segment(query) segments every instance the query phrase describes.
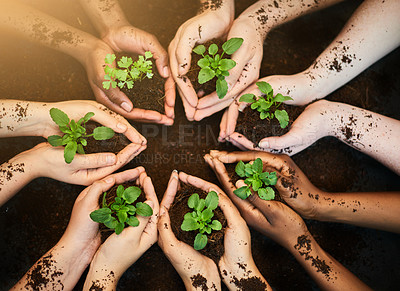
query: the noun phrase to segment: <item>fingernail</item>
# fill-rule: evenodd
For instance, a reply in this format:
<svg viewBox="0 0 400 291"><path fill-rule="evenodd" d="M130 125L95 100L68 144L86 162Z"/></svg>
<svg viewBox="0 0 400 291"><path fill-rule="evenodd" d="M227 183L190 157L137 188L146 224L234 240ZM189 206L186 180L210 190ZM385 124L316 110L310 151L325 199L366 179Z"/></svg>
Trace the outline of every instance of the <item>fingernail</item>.
<svg viewBox="0 0 400 291"><path fill-rule="evenodd" d="M113 183L114 179L110 177L104 180L104 181L109 184Z"/></svg>
<svg viewBox="0 0 400 291"><path fill-rule="evenodd" d="M127 128L127 126L126 125L122 123L118 123L117 126L117 128L123 130L121 131L125 131Z"/></svg>
<svg viewBox="0 0 400 291"><path fill-rule="evenodd" d="M218 195L219 191L214 189L215 188L211 188L210 187L209 192L213 191L217 193Z"/></svg>
<svg viewBox="0 0 400 291"><path fill-rule="evenodd" d="M131 112L132 108L132 105L130 105L126 102L123 102L121 105L121 106L125 111L130 112Z"/></svg>
<svg viewBox="0 0 400 291"><path fill-rule="evenodd" d="M269 148L269 143L266 141L262 141L259 143L259 147L264 148Z"/></svg>
<svg viewBox="0 0 400 291"><path fill-rule="evenodd" d="M165 78L168 78L169 76L169 70L167 66L166 65L163 69L163 73Z"/></svg>
<svg viewBox="0 0 400 291"><path fill-rule="evenodd" d="M108 155L106 158L106 163L110 165L111 165L115 164L116 160L116 156L114 155Z"/></svg>
<svg viewBox="0 0 400 291"><path fill-rule="evenodd" d="M179 172L175 169L171 172L177 173Z"/></svg>

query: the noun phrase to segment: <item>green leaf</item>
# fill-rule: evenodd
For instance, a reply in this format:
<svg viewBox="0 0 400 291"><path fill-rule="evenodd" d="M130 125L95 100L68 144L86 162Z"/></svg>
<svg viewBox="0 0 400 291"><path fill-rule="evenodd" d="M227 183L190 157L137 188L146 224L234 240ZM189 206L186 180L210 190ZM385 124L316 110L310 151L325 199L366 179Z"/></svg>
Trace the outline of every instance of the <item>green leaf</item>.
<svg viewBox="0 0 400 291"><path fill-rule="evenodd" d="M251 177L249 176L253 175L254 172L251 164L250 163L246 163L248 164L245 164L245 172L247 177Z"/></svg>
<svg viewBox="0 0 400 291"><path fill-rule="evenodd" d="M84 123L88 122L95 114L93 112L90 112L86 113L84 117L83 116Z"/></svg>
<svg viewBox="0 0 400 291"><path fill-rule="evenodd" d="M275 110L275 116L279 122L281 127L281 128L285 128L288 124L289 122L289 118L288 113L284 110Z"/></svg>
<svg viewBox="0 0 400 291"><path fill-rule="evenodd" d="M243 161L239 161L235 167L235 171L237 175L241 177L245 177L245 165Z"/></svg>
<svg viewBox="0 0 400 291"><path fill-rule="evenodd" d="M126 84L128 89L132 89L133 87L134 82L131 80L127 81Z"/></svg>
<svg viewBox="0 0 400 291"><path fill-rule="evenodd" d="M204 209L205 205L205 201L204 199L200 199L198 204L196 208L194 208L198 211L202 211Z"/></svg>
<svg viewBox="0 0 400 291"><path fill-rule="evenodd" d="M67 164L71 163L76 153L77 149L77 144L75 141L71 141L69 142L68 142L64 150L64 158Z"/></svg>
<svg viewBox="0 0 400 291"><path fill-rule="evenodd" d="M124 56L119 60L121 61L118 61L118 66L122 68L129 68L129 67L133 62L132 58Z"/></svg>
<svg viewBox="0 0 400 291"><path fill-rule="evenodd" d="M90 218L94 221L99 223L103 223L108 220L111 219L111 210L108 208L101 208L90 213Z"/></svg>
<svg viewBox="0 0 400 291"><path fill-rule="evenodd" d="M82 138L81 137L80 141L83 146L86 146L87 144L87 143L86 139Z"/></svg>
<svg viewBox="0 0 400 291"><path fill-rule="evenodd" d="M145 54L145 58L148 59L152 58L153 56L153 55L150 51L146 51Z"/></svg>
<svg viewBox="0 0 400 291"><path fill-rule="evenodd" d="M270 118L270 116L269 112L263 111L260 113L260 119L265 120L263 119Z"/></svg>
<svg viewBox="0 0 400 291"><path fill-rule="evenodd" d="M133 216L129 217L129 218L126 223L131 226L134 227L140 226L138 225L140 224L138 218L134 216Z"/></svg>
<svg viewBox="0 0 400 291"><path fill-rule="evenodd" d="M54 147L61 146L63 144L62 139L62 137L57 135L51 135L53 136L49 136L48 139L47 139L51 146L52 145Z"/></svg>
<svg viewBox="0 0 400 291"><path fill-rule="evenodd" d="M102 126L100 127L96 127L93 132L95 140L105 140L109 139L113 137L115 133L112 129L107 127Z"/></svg>
<svg viewBox="0 0 400 291"><path fill-rule="evenodd" d="M276 172L270 172L272 173L267 172L263 172L265 173L260 174L260 178L264 183L266 185L276 185L277 181L277 176Z"/></svg>
<svg viewBox="0 0 400 291"><path fill-rule="evenodd" d="M203 84L212 79L215 77L215 72L211 69L207 67L206 68L202 68L199 72L198 77L198 82L201 84Z"/></svg>
<svg viewBox="0 0 400 291"><path fill-rule="evenodd" d="M103 81L103 83L102 84L104 89L109 90L110 89L111 81Z"/></svg>
<svg viewBox="0 0 400 291"><path fill-rule="evenodd" d="M107 192L104 192L103 195L102 202L102 206L103 208L106 207L106 198Z"/></svg>
<svg viewBox="0 0 400 291"><path fill-rule="evenodd" d="M267 95L273 90L271 85L268 83L264 81L260 82L256 82L256 84L261 92Z"/></svg>
<svg viewBox="0 0 400 291"><path fill-rule="evenodd" d="M185 217L184 221L182 222L181 229L184 231L190 231L195 230L199 228L199 223L192 217Z"/></svg>
<svg viewBox="0 0 400 291"><path fill-rule="evenodd" d="M115 229L118 223L117 219L113 217L110 218L110 219L104 222L104 225L109 228L111 229Z"/></svg>
<svg viewBox="0 0 400 291"><path fill-rule="evenodd" d="M268 188L262 188L258 190L258 194L261 199L266 200L271 200L275 198L275 194L274 190L270 187L266 187Z"/></svg>
<svg viewBox="0 0 400 291"><path fill-rule="evenodd" d="M212 192L209 192L205 200L205 205L208 209L213 210L217 208L219 200L218 194L214 191L210 191Z"/></svg>
<svg viewBox="0 0 400 291"><path fill-rule="evenodd" d="M263 169L263 163L261 159L259 158L257 158L253 163L252 167L254 172L257 173L262 173Z"/></svg>
<svg viewBox="0 0 400 291"><path fill-rule="evenodd" d="M202 210L201 219L202 221L206 221L210 219L214 216L214 214L212 210L208 208L206 208L203 212Z"/></svg>
<svg viewBox="0 0 400 291"><path fill-rule="evenodd" d="M115 200L116 204L123 204L122 198L118 197L116 197Z"/></svg>
<svg viewBox="0 0 400 291"><path fill-rule="evenodd" d="M124 192L124 187L123 185L119 185L117 188L116 192L117 196L118 197L122 197L122 196Z"/></svg>
<svg viewBox="0 0 400 291"><path fill-rule="evenodd" d="M131 187L126 188L124 192L123 193L122 197L126 200L126 202L130 204L137 200L141 193L141 189L140 188L135 186L131 186Z"/></svg>
<svg viewBox="0 0 400 291"><path fill-rule="evenodd" d="M279 93L274 97L273 101L276 102L283 102L289 100L293 100L292 98L288 96L284 96L280 93Z"/></svg>
<svg viewBox="0 0 400 291"><path fill-rule="evenodd" d="M203 53L207 50L206 49L204 45L199 45L193 49L193 52L199 55L205 54Z"/></svg>
<svg viewBox="0 0 400 291"><path fill-rule="evenodd" d="M112 64L113 62L116 58L115 54L107 54L105 58L105 63L108 64Z"/></svg>
<svg viewBox="0 0 400 291"><path fill-rule="evenodd" d="M115 228L115 233L118 235L122 232L125 226L125 224L123 223L118 223Z"/></svg>
<svg viewBox="0 0 400 291"><path fill-rule="evenodd" d="M204 248L207 244L207 236L203 234L200 233L196 235L194 243L194 249L196 250L200 250Z"/></svg>
<svg viewBox="0 0 400 291"><path fill-rule="evenodd" d="M224 98L227 93L228 89L228 85L225 79L218 79L216 82L216 91L219 98L220 99Z"/></svg>
<svg viewBox="0 0 400 291"><path fill-rule="evenodd" d="M126 206L128 209L128 214L133 215L136 213L136 207L132 205L126 205Z"/></svg>
<svg viewBox="0 0 400 291"><path fill-rule="evenodd" d="M84 155L85 153L84 149L82 145L83 144L77 144L77 152L80 154Z"/></svg>
<svg viewBox="0 0 400 291"><path fill-rule="evenodd" d="M233 191L235 195L242 199L243 200L245 200L248 196L247 197L247 192L248 186L243 186Z"/></svg>
<svg viewBox="0 0 400 291"><path fill-rule="evenodd" d="M197 62L197 63L200 68L204 68L209 67L210 63L207 59L203 58L201 59Z"/></svg>
<svg viewBox="0 0 400 291"><path fill-rule="evenodd" d="M241 96L239 100L240 102L253 103L256 101L255 98L256 96L253 94L245 94Z"/></svg>
<svg viewBox="0 0 400 291"><path fill-rule="evenodd" d="M217 231L222 229L222 227L221 223L217 220L213 220L211 225L210 226L212 229Z"/></svg>
<svg viewBox="0 0 400 291"><path fill-rule="evenodd" d="M221 71L228 71L235 67L236 66L236 62L234 60L228 59L222 59L220 62L220 63L219 67Z"/></svg>
<svg viewBox="0 0 400 291"><path fill-rule="evenodd" d="M218 52L218 46L216 44L212 44L209 46L208 53L213 56Z"/></svg>
<svg viewBox="0 0 400 291"><path fill-rule="evenodd" d="M152 209L148 204L140 202L139 201L136 205L136 214L140 215L141 216L147 217L152 215L153 214L153 210Z"/></svg>
<svg viewBox="0 0 400 291"><path fill-rule="evenodd" d="M237 49L239 49L243 42L243 39L241 38L232 38L230 39L222 45L222 48L225 53L229 55L233 54Z"/></svg>
<svg viewBox="0 0 400 291"><path fill-rule="evenodd" d="M119 80L123 82L125 82L128 76L128 72L124 70L117 70L116 72L116 76L115 76L117 80Z"/></svg>
<svg viewBox="0 0 400 291"><path fill-rule="evenodd" d="M195 193L191 195L188 200L188 207L194 209L198 206L200 199L198 194L196 193Z"/></svg>
<svg viewBox="0 0 400 291"><path fill-rule="evenodd" d="M259 179L254 179L252 182L252 187L254 191L258 191L259 188L262 187L262 181Z"/></svg>
<svg viewBox="0 0 400 291"><path fill-rule="evenodd" d="M118 211L116 215L117 215L118 218L120 223L125 223L127 219L128 218L127 213L126 211Z"/></svg>
<svg viewBox="0 0 400 291"><path fill-rule="evenodd" d="M66 113L57 108L51 108L50 111L50 115L52 119L57 125L62 126L68 126L70 121Z"/></svg>

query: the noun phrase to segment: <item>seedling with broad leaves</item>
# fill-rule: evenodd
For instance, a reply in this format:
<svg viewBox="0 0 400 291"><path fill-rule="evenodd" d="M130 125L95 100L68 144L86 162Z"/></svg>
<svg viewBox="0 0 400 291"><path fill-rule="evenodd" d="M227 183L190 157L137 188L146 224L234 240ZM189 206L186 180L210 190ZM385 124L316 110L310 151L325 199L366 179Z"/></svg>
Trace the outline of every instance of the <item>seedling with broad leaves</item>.
<svg viewBox="0 0 400 291"><path fill-rule="evenodd" d="M256 84L261 92L262 96L257 97L253 94L245 94L240 97L239 101L244 102L251 103L251 109L256 110L260 113L260 119L273 119L274 117L279 121L281 128L285 128L289 122L289 118L288 113L284 110L280 110L276 109L281 105L282 102L289 100L294 100L288 96L283 96L280 92L274 97L272 88L270 84L264 81L261 82L257 82ZM273 113L271 110L272 106L275 110Z"/></svg>
<svg viewBox="0 0 400 291"><path fill-rule="evenodd" d="M114 200L107 205L106 200L107 191L103 195L102 204L102 208L94 211L90 214L90 218L94 221L99 223L103 223L107 228L115 230L116 235L120 234L127 225L134 227L138 226L140 223L136 215L144 216L147 217L152 215L153 211L151 207L145 203L141 202L137 202L135 206L133 204L138 198L142 192L140 188L135 186L132 186L125 189L123 185L118 185L116 192L117 195Z"/></svg>
<svg viewBox="0 0 400 291"><path fill-rule="evenodd" d="M108 54L105 58L105 63L107 64L104 68L105 75L104 77L105 81L103 81L103 88L108 90L110 87L114 88L118 87L122 89L126 85L127 89L132 89L135 82L142 79L146 77L150 79L153 77L152 66L152 61L150 60L153 56L150 51L146 51L144 56L140 55L137 61L133 61L131 57L124 56L119 59L117 63L120 68L116 68L112 66L112 65L116 58L115 54Z"/></svg>
<svg viewBox="0 0 400 291"><path fill-rule="evenodd" d="M189 212L185 214L181 229L185 231L191 231L198 230L199 232L196 236L194 242L194 249L199 250L203 249L206 245L208 240L207 235L204 233L211 234L212 229L217 231L222 229L221 223L217 220L211 220L214 215L213 209L214 210L217 208L219 200L218 195L215 191L210 191L205 199L200 199L197 193L192 194L188 200L188 204L189 208L193 209L193 212Z"/></svg>
<svg viewBox="0 0 400 291"><path fill-rule="evenodd" d="M257 158L253 163L254 164L249 163L245 164L243 161L239 161L235 168L235 171L237 175L243 178L247 178L244 181L247 186L243 186L233 191L238 197L244 200L252 194L252 190L258 194L261 199L266 200L271 200L275 198L275 192L270 186L276 185L277 181L277 177L276 172L263 172L263 164L261 159Z"/></svg>
<svg viewBox="0 0 400 291"><path fill-rule="evenodd" d="M60 131L64 133L62 136L56 135L49 136L47 140L53 147L61 146L65 146L64 151L64 158L66 163L71 163L76 153L85 154L84 148L82 148L88 144L86 139L92 136L96 140L106 140L112 138L115 133L111 128L101 126L94 129L92 134L86 134L85 124L94 116L94 112L89 112L83 117L76 122L75 120L69 118L68 115L58 108L50 108L50 115L52 119L59 127Z"/></svg>
<svg viewBox="0 0 400 291"><path fill-rule="evenodd" d="M208 54L206 54L206 47L203 45L199 45L194 48L193 52L199 55L204 56L197 63L201 69L198 75L198 83L203 84L211 80L215 77L217 77L216 86L216 91L219 98L222 99L227 93L228 89L228 85L225 79L226 76L230 76L228 71L236 66L236 62L234 60L223 58L224 54L230 55L240 48L243 42L243 38L231 38L222 45L222 49L223 51L221 55L218 54L218 46L215 44L211 44L208 49Z"/></svg>

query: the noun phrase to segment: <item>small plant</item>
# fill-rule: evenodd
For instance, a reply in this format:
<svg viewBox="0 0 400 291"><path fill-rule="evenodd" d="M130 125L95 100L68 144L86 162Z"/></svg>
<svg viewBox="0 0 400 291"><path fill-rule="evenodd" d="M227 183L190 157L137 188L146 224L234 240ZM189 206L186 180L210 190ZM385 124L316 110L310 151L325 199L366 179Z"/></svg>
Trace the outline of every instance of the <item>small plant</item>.
<svg viewBox="0 0 400 291"><path fill-rule="evenodd" d="M194 210L193 212L189 212L185 214L181 229L185 231L191 231L198 230L199 232L196 236L194 242L194 249L199 250L203 249L206 245L208 240L206 235L204 233L210 234L213 229L217 231L222 229L221 223L217 220L210 220L214 215L213 211L217 208L219 200L218 195L215 191L210 191L205 199L200 199L197 193L191 195L188 201L188 206Z"/></svg>
<svg viewBox="0 0 400 291"><path fill-rule="evenodd" d="M152 208L145 203L141 202L136 203L136 207L132 204L137 200L141 193L140 187L132 186L125 189L123 185L119 185L116 191L117 197L115 197L115 201L111 202L107 205L106 200L107 191L103 195L102 208L94 211L90 214L90 218L94 221L103 224L110 229L114 229L117 235L121 233L127 224L128 225L134 227L139 226L139 220L135 215L137 214L141 216L151 216L153 212Z"/></svg>
<svg viewBox="0 0 400 291"><path fill-rule="evenodd" d="M263 82L257 82L256 84L264 96L259 96L258 98L253 94L245 94L240 97L239 101L244 102L251 103L251 109L256 110L260 113L260 119L272 119L275 117L279 121L281 128L285 128L289 122L289 118L288 113L284 110L280 110L276 109L281 105L282 102L289 100L294 100L288 96L284 96L279 92L274 98L273 94L273 90L270 84L266 82L262 81ZM271 113L270 109L273 105L275 107L275 111Z"/></svg>
<svg viewBox="0 0 400 291"><path fill-rule="evenodd" d="M153 77L152 68L152 61L149 59L153 57L151 51L146 51L144 56L140 55L137 61L133 61L131 57L123 56L117 63L120 68L111 67L111 66L116 58L115 54L108 54L105 58L105 63L107 64L104 68L105 75L104 77L103 88L108 89L117 87L122 88L126 85L128 89L132 89L135 81L140 80L146 77L150 79Z"/></svg>
<svg viewBox="0 0 400 291"><path fill-rule="evenodd" d="M208 54L204 55L206 51L205 45L199 45L193 49L193 52L199 55L203 56L203 58L199 60L197 64L201 69L198 75L198 81L201 85L211 80L215 77L217 77L216 86L216 91L219 98L221 99L227 94L228 86L225 77L230 75L228 71L236 66L236 61L229 59L223 59L224 54L230 55L234 53L238 49L239 49L243 42L243 38L231 38L222 45L223 52L221 55L217 54L218 50L218 46L215 44L211 44L208 49Z"/></svg>
<svg viewBox="0 0 400 291"><path fill-rule="evenodd" d="M82 148L88 144L86 138L93 136L94 140L106 140L111 138L114 136L115 132L110 128L102 126L94 129L92 134L86 134L85 124L94 116L94 112L90 112L76 122L74 119L70 120L66 113L57 108L51 108L50 113L52 120L58 125L60 130L65 134L61 136L57 135L49 136L47 140L53 147L61 146L65 146L64 153L64 158L67 164L71 163L76 153L85 154L84 148Z"/></svg>
<svg viewBox="0 0 400 291"><path fill-rule="evenodd" d="M275 198L275 192L270 186L276 185L277 181L277 177L276 172L263 172L263 164L261 159L257 158L252 164L248 163L246 165L243 161L239 161L235 168L235 171L237 175L243 178L246 177L245 181L244 181L247 186L243 186L233 191L240 198L244 200L252 194L252 190L258 193L259 197L264 200L271 200Z"/></svg>

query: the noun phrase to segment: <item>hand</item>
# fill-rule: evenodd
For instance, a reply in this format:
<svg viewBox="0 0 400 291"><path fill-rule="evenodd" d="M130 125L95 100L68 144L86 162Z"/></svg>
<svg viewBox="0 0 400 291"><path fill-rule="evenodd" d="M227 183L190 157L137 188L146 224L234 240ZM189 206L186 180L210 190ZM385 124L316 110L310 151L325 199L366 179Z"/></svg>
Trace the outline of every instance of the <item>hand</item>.
<svg viewBox="0 0 400 291"><path fill-rule="evenodd" d="M84 63L88 76L89 81L97 101L105 105L112 110L120 114L129 119L140 121L160 123L171 124L173 123L165 116L157 112L138 108L133 108L132 102L129 99L119 88L104 89L102 84L104 80L104 60L107 54L113 54L114 52L112 48L102 41L97 41L95 45L90 50ZM171 81L166 82L166 88L168 85L168 96L172 96L172 92ZM168 98L169 102L172 98Z"/></svg>
<svg viewBox="0 0 400 291"><path fill-rule="evenodd" d="M222 3L221 7L214 9L208 9L196 16L190 19L180 26L174 38L169 45L170 64L173 78L177 84L178 88L185 110L188 120L193 121L195 112L198 101L198 97L189 80L185 75L190 70L191 57L191 53L196 44L204 43L212 39L223 37L226 35L233 20L234 14L234 5L233 1L227 0Z"/></svg>
<svg viewBox="0 0 400 291"><path fill-rule="evenodd" d="M151 180L144 171L142 166L133 170L129 170L115 175L115 183L119 184L136 179L137 184L142 186L147 199L145 203L149 205L153 210L153 215L150 217L137 216L140 223L138 227L127 227L118 235L114 233L101 245L94 257L85 284L84 290L87 290L93 282L96 282L99 278L104 279L107 277L111 280L110 284L116 284L125 271L147 250L157 241L157 222L159 210L159 205L155 191ZM111 277L107 276L112 273Z"/></svg>
<svg viewBox="0 0 400 291"><path fill-rule="evenodd" d="M242 153L230 153L215 151L211 151L210 154L205 156L206 161L214 171L229 197L239 210L242 216L246 221L248 225L274 240L285 248L289 249L297 242L297 237L308 233L307 227L299 215L283 204L277 201L268 201L262 200L256 195L252 195L244 201L233 193L233 191L245 185L243 180L239 180L234 186L231 182L225 167L223 163L233 163L243 159Z"/></svg>
<svg viewBox="0 0 400 291"><path fill-rule="evenodd" d="M64 149L61 147L53 147L47 143L41 143L33 148L20 154L13 158L16 162L20 160L24 162L26 171L30 170L33 179L39 177L47 177L68 183L83 185L89 185L95 181L104 177L112 173L129 162L142 151L146 148L146 146L132 143L127 146L116 155L112 153L101 153L81 155L82 154L76 154L72 162L68 165L64 159Z"/></svg>
<svg viewBox="0 0 400 291"><path fill-rule="evenodd" d="M213 290L221 290L221 285L217 267L211 259L202 255L192 247L178 240L175 236L172 230L168 211L174 200L177 191L179 187L179 181L189 184L207 191L213 190L220 193L219 188L212 184L184 173L179 174L173 170L169 182L160 207L160 218L158 224L159 238L158 243L161 248L182 279L187 290L191 290L195 288L192 284L192 278L199 274L207 280L207 286Z"/></svg>
<svg viewBox="0 0 400 291"><path fill-rule="evenodd" d="M51 135L59 135L61 132L57 124L52 120L49 112L50 108L55 107L65 112L70 118L77 121L87 113L92 111L95 115L90 119L108 127L109 127L118 133L124 134L131 142L140 145L145 145L147 142L145 138L124 118L120 115L110 110L104 106L94 101L83 100L79 101L69 101L47 104L43 119L43 123L45 128L43 135L46 138Z"/></svg>

